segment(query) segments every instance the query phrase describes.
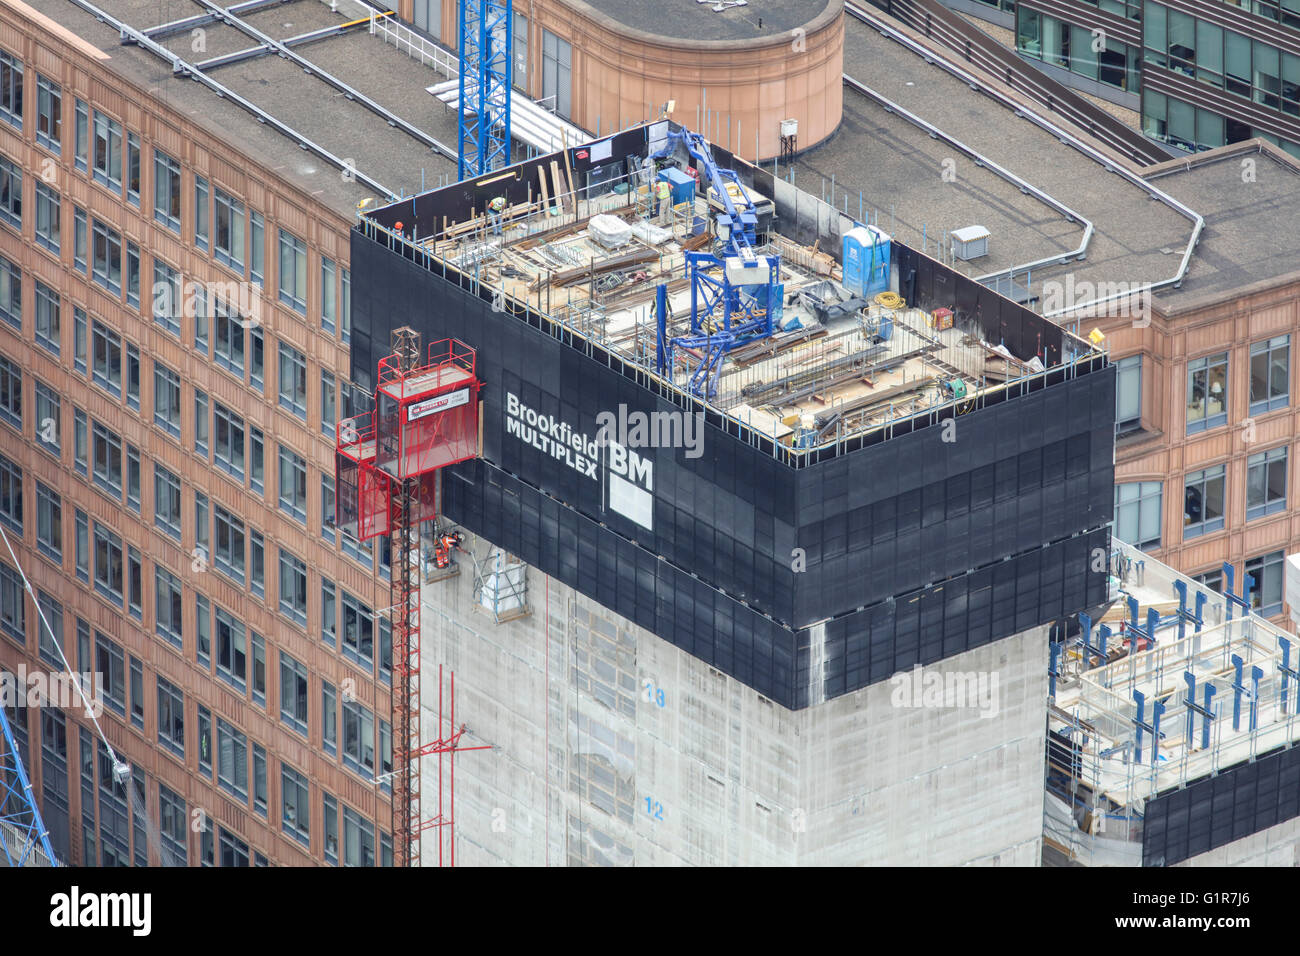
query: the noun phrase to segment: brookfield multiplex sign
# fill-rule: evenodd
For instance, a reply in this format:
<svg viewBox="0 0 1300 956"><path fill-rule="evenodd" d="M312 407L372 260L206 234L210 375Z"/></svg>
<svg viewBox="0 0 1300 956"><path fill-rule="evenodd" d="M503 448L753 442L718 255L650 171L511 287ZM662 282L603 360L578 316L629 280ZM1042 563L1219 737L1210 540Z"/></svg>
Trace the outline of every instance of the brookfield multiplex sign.
<svg viewBox="0 0 1300 956"><path fill-rule="evenodd" d="M577 430L557 416L541 413L521 401L514 393L508 392L506 398L506 432L524 444L567 465L585 478L598 484L602 491L602 507L612 510L648 530L653 530L654 463L651 459L614 440L611 433L615 430L603 424L595 438Z"/></svg>

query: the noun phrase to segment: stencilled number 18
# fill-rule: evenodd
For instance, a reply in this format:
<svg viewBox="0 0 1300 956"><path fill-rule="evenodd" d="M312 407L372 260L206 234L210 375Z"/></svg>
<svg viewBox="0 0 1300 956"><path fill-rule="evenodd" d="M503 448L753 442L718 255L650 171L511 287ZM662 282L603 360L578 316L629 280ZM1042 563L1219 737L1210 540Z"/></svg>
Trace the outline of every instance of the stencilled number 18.
<svg viewBox="0 0 1300 956"><path fill-rule="evenodd" d="M648 679L644 679L642 683L643 687L643 699L648 703L657 704L658 707L663 708L666 702L665 691L661 688L657 688L652 680Z"/></svg>

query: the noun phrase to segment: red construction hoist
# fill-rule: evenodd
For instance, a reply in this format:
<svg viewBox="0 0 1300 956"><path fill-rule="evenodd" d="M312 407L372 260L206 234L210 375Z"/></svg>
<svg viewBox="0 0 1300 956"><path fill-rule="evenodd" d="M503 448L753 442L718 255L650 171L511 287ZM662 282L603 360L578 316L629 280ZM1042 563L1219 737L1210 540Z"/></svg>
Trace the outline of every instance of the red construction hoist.
<svg viewBox="0 0 1300 956"><path fill-rule="evenodd" d="M444 828L449 836L451 866L455 861L454 818L454 757L458 751L491 749L459 746L466 728L455 725L454 672L451 676L449 733L443 731L442 666L439 670L437 740L424 743L420 731L420 583L419 524L437 518L438 470L479 455L479 388L474 350L451 338L430 344L426 364L420 365L420 336L405 326L393 332L393 354L379 361L374 410L338 424L336 447L336 520L340 529L362 541L387 534L391 543L392 689L393 772L392 803L395 866L419 866L421 833L436 827L439 832L439 866L443 863ZM438 755L438 815L425 820L421 806L420 758ZM449 808L443 813L443 756L451 762Z"/></svg>

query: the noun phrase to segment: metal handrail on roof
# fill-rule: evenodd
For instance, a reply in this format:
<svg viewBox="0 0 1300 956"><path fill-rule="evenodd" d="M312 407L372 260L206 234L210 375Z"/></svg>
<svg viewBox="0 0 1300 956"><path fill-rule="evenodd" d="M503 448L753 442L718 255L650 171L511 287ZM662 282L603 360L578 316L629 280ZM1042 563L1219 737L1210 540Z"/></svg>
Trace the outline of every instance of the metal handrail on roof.
<svg viewBox="0 0 1300 956"><path fill-rule="evenodd" d="M292 140L301 148L309 151L349 174L364 185L382 195L394 200L399 198L399 194L357 169L353 164L337 156L224 85L208 76L196 67L133 27L97 7L88 0L69 0L100 20L118 30L122 44L133 43L172 65L173 75L189 76L206 86L220 97L226 98L254 116L259 122L269 126Z"/></svg>
<svg viewBox="0 0 1300 956"><path fill-rule="evenodd" d="M1169 286L1179 287L1186 275L1192 254L1204 228L1204 218L1189 207L1152 185L1136 173L1123 166L1077 136L1027 108L1021 103L992 87L971 73L851 3L846 3L846 11L879 31L882 35L899 43L963 81L973 89L985 94L1034 124L1056 136L1061 142L1079 151L1105 169L1125 179L1193 223L1193 228L1176 273L1170 278L1060 309L1042 313L1045 318L1054 318L1074 312L1086 311L1111 302ZM1043 264L1062 261L1058 255L1047 259L1021 265L976 277L975 281L985 284L1004 277L1011 278L1017 273Z"/></svg>
<svg viewBox="0 0 1300 956"><path fill-rule="evenodd" d="M391 125L399 129L450 159L457 159L457 152L390 111L368 96L319 67L284 44L259 30L221 6L208 0L194 0L214 14L219 15L221 20L267 46L357 102L386 120Z"/></svg>

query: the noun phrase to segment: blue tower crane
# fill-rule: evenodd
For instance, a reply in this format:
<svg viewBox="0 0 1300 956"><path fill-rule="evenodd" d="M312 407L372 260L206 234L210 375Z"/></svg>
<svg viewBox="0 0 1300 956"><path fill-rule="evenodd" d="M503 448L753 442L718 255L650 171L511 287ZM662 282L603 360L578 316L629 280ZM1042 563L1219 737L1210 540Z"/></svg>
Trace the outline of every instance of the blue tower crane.
<svg viewBox="0 0 1300 956"><path fill-rule="evenodd" d="M52 866L59 863L50 845L48 834L38 807L4 708L0 707L0 786L0 852L9 867L20 867L28 864L35 850L40 849Z"/></svg>
<svg viewBox="0 0 1300 956"><path fill-rule="evenodd" d="M735 170L719 168L703 135L679 128L670 133L666 144L652 155L652 160L667 157L682 148L694 161L724 209L716 217L716 233L721 245L718 252L691 252L686 254L686 270L691 282L691 334L670 339L667 349L658 348L657 370L661 373L671 367L675 348L702 349L701 362L688 381L689 393L710 398L716 394L717 381L725 354L740 344L772 334L774 313L784 292L779 280L779 256L759 256L755 253L757 218L755 208ZM730 194L726 186L735 185L738 199Z"/></svg>
<svg viewBox="0 0 1300 956"><path fill-rule="evenodd" d="M510 164L510 126L512 50L512 0L459 0L459 68L458 179L473 177Z"/></svg>

